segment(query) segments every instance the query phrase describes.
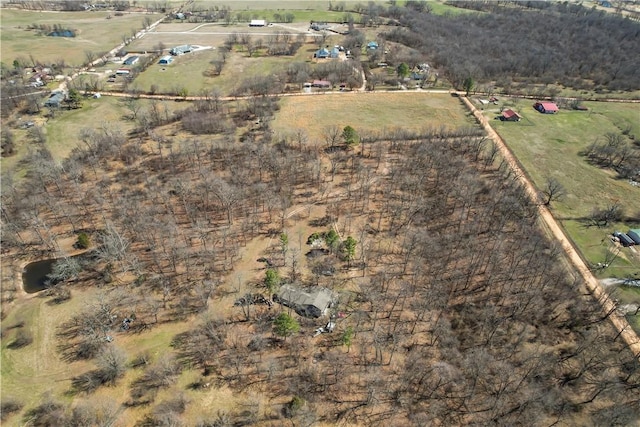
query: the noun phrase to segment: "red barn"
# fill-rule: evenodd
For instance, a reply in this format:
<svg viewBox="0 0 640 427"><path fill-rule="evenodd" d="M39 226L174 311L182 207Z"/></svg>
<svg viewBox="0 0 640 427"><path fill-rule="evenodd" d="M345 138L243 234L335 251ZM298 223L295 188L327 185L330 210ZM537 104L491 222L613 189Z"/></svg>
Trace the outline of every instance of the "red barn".
<svg viewBox="0 0 640 427"><path fill-rule="evenodd" d="M505 121L519 121L521 120L521 116L517 113L511 109L507 109L502 112L502 120Z"/></svg>
<svg viewBox="0 0 640 427"><path fill-rule="evenodd" d="M534 108L540 112L544 114L554 114L558 112L558 107L555 103L551 102L538 102L534 104Z"/></svg>

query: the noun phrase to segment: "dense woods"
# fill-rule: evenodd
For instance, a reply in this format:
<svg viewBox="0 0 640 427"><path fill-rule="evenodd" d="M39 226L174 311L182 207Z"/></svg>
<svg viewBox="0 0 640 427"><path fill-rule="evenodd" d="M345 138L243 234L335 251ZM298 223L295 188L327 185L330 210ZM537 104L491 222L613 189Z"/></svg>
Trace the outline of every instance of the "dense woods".
<svg viewBox="0 0 640 427"><path fill-rule="evenodd" d="M574 4L549 2L454 2L455 6L473 8L486 13L461 14L453 16L440 16L405 8L391 8L385 12L395 15L402 26L384 34L387 39L418 49L428 55L435 66L444 68L447 76L456 87L461 87L464 79L470 76L482 82L495 82L498 86L508 88L512 82L550 84L554 83L583 90L636 90L640 88L640 23L630 19Z"/></svg>
<svg viewBox="0 0 640 427"><path fill-rule="evenodd" d="M199 425L269 425L289 419L302 424L343 421L369 425L385 422L394 425L513 425L528 419L532 425L568 424L627 425L638 419L640 364L620 340L599 305L565 269L559 252L538 228L536 208L478 129L428 129L415 134L398 130L377 134L359 131L359 144L346 145L337 128L322 141L308 142L303 135L275 136L259 128L241 143L231 143L229 126L207 129L211 136L178 141L160 127L129 138L112 129L82 133L85 144L60 166L44 150L31 155L33 171L23 185L3 181L3 247L47 253L56 249L56 234L88 232L98 246L79 273L81 282L101 286L100 297L72 316L57 332L59 356L67 360L95 359L97 368L73 378L71 393L90 394L100 386L120 382L125 369L139 370L122 405L150 407L140 425L180 425L181 415L192 403L181 393L168 401L156 400L159 391L175 385L181 370L197 370L201 377L188 387L195 391L223 385L252 396L241 409L213 414ZM243 305L230 312L219 304L235 287L225 279L238 263L242 247L258 235L274 235L274 283L329 287L339 295L337 327L333 334L311 335L318 324L276 305ZM337 272L329 277L297 269L296 253L287 251L288 238L283 235L292 206L323 205L326 216L308 219L322 234L332 221L358 245L354 255L340 258L328 254L325 262ZM125 316L127 331L143 334L166 323L191 318L193 327L173 338L172 353L154 361L144 354L126 357L107 338L121 332ZM185 130L204 117L241 124L251 105L210 103L183 114ZM69 409L52 399L27 413L34 419L72 425L81 408L86 418L114 417L115 411L92 412L84 407ZM72 289L63 279L53 290ZM263 283L256 283L256 291L264 292ZM261 110L264 118L274 110Z"/></svg>

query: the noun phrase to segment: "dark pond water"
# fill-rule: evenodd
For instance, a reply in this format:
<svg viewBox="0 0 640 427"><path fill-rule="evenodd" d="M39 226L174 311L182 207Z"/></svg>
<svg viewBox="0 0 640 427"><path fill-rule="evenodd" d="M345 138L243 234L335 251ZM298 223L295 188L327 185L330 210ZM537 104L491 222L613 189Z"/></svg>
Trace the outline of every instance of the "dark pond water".
<svg viewBox="0 0 640 427"><path fill-rule="evenodd" d="M53 265L58 259L49 259L30 263L24 268L22 276L24 290L28 293L34 293L46 289L46 282L48 278L47 275L51 273Z"/></svg>
<svg viewBox="0 0 640 427"><path fill-rule="evenodd" d="M51 273L54 265L60 258L56 259L50 259L33 262L25 266L22 274L23 288L27 293L35 293L43 290L47 288L46 283L48 279L47 275ZM71 257L82 263L92 258L93 253L89 252L84 253Z"/></svg>

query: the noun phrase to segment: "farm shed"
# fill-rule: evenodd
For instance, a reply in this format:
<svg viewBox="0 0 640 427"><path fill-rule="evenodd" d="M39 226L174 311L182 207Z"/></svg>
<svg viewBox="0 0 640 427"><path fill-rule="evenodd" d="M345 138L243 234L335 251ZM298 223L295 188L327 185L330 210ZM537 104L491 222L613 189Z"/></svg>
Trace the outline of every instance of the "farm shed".
<svg viewBox="0 0 640 427"><path fill-rule="evenodd" d="M620 242L625 247L634 245L635 244L634 240L630 238L627 234L615 231L613 234Z"/></svg>
<svg viewBox="0 0 640 427"><path fill-rule="evenodd" d="M519 121L521 120L521 116L517 113L511 109L507 109L502 112L502 119L505 121Z"/></svg>
<svg viewBox="0 0 640 427"><path fill-rule="evenodd" d="M163 65L167 65L172 63L174 58L169 55L166 56L164 56L159 60L158 64Z"/></svg>
<svg viewBox="0 0 640 427"><path fill-rule="evenodd" d="M635 244L640 245L640 228L638 229L631 229L626 233L628 237L632 239L635 243Z"/></svg>
<svg viewBox="0 0 640 427"><path fill-rule="evenodd" d="M170 54L176 56L191 52L194 49L189 45L182 45L175 47L170 50Z"/></svg>
<svg viewBox="0 0 640 427"><path fill-rule="evenodd" d="M299 315L307 317L312 317L316 318L326 314L327 310L333 305L333 294L329 289L323 288L318 288L309 292L303 290L289 285L283 285L273 301L294 309Z"/></svg>
<svg viewBox="0 0 640 427"><path fill-rule="evenodd" d="M124 68L120 68L116 70L115 74L118 75L126 75L130 74L130 69Z"/></svg>
<svg viewBox="0 0 640 427"><path fill-rule="evenodd" d="M261 20L253 19L255 20L251 20L249 24L250 27L262 27L266 26L266 22L265 20Z"/></svg>
<svg viewBox="0 0 640 427"><path fill-rule="evenodd" d="M125 65L132 65L136 64L139 60L139 56L130 56L122 63Z"/></svg>
<svg viewBox="0 0 640 427"><path fill-rule="evenodd" d="M537 102L534 104L534 108L538 111L544 114L554 114L558 112L558 107L555 103L551 102Z"/></svg>

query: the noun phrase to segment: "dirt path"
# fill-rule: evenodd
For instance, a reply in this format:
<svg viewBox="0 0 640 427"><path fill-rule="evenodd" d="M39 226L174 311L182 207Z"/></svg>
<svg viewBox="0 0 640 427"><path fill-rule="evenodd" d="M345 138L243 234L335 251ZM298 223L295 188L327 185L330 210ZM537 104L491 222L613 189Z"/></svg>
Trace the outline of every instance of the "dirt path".
<svg viewBox="0 0 640 427"><path fill-rule="evenodd" d="M558 223L547 208L537 202L538 193L534 185L524 172L521 166L504 141L490 125L485 116L465 97L460 97L486 131L488 136L495 142L505 160L513 171L523 184L529 196L538 206L539 214L549 232L560 244L568 260L582 277L589 291L602 307L603 313L611 313L609 318L620 335L625 341L636 357L640 359L640 340L624 316L619 314L614 303L609 297L601 284L591 272L585 262L571 243Z"/></svg>

